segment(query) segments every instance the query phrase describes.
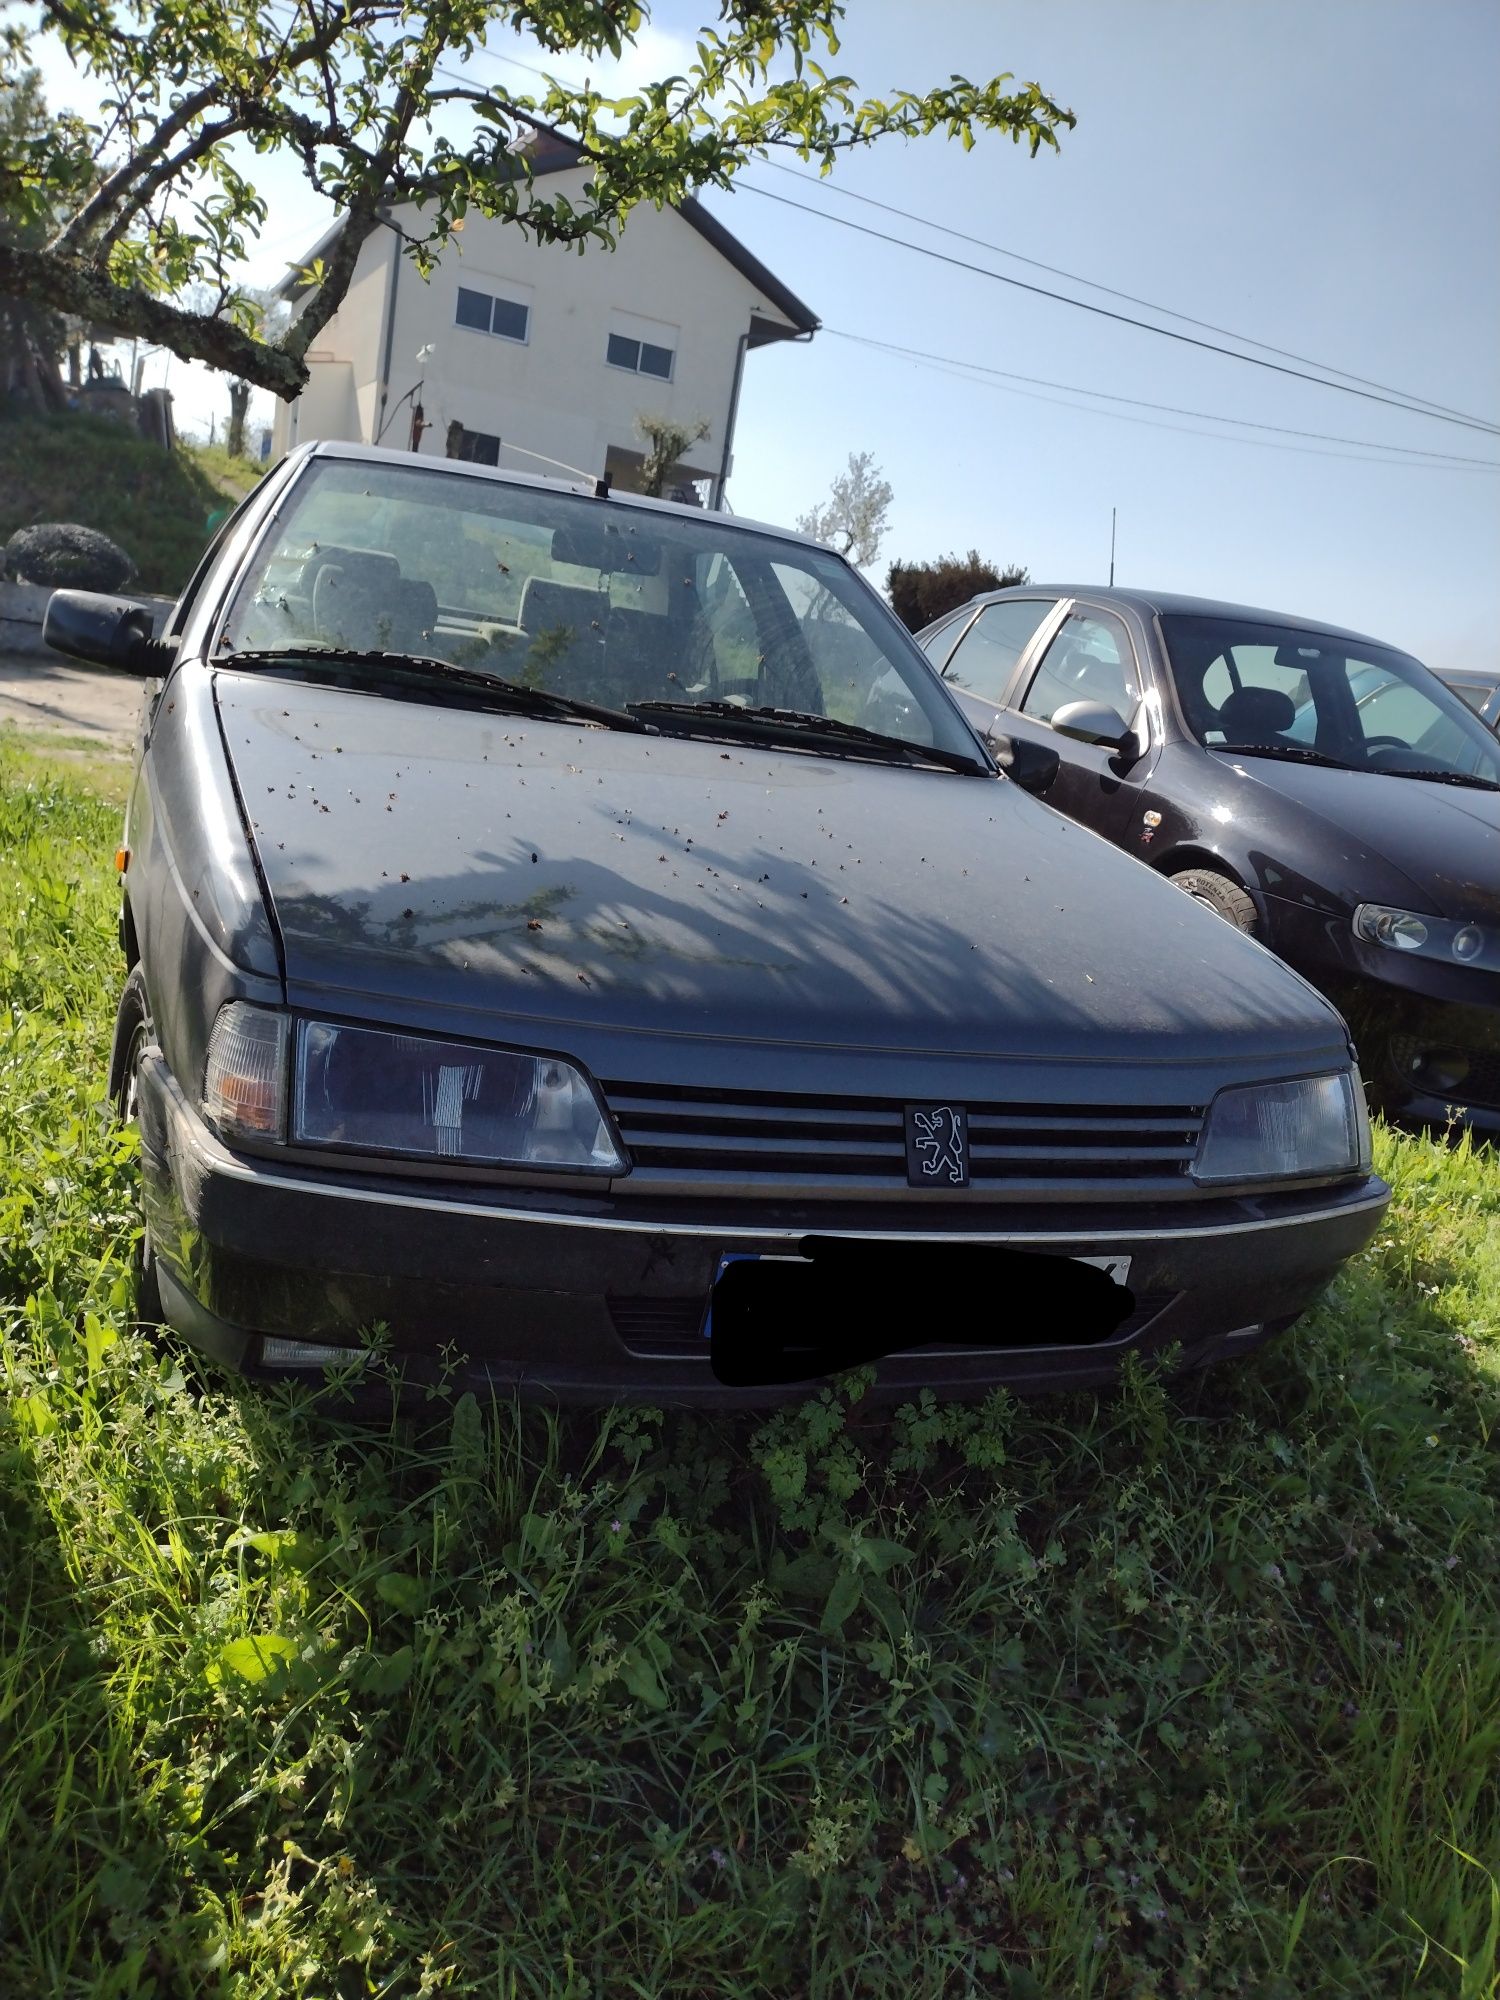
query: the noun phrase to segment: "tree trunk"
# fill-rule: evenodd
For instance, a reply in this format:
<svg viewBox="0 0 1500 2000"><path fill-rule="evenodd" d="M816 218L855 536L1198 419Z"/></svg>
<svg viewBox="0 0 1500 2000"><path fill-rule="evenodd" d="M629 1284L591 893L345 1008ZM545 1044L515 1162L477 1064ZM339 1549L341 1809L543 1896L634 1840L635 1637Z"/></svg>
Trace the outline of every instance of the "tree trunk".
<svg viewBox="0 0 1500 2000"><path fill-rule="evenodd" d="M231 457L244 456L246 415L252 386L247 380L232 381L229 388L230 413L227 437L227 450Z"/></svg>

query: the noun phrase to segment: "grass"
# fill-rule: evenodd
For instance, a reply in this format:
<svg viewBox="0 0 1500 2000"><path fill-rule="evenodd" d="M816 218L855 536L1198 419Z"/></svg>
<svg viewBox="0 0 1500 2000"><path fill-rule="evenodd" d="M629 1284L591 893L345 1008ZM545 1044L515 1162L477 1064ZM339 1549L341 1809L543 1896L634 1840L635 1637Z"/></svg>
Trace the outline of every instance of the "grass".
<svg viewBox="0 0 1500 2000"><path fill-rule="evenodd" d="M130 748L101 742L98 738L59 730L31 730L6 717L0 721L0 770L23 767L32 781L42 777L67 780L119 810L123 810L132 769ZM111 854L119 832L118 817L110 826Z"/></svg>
<svg viewBox="0 0 1500 2000"><path fill-rule="evenodd" d="M184 443L181 449L191 457L224 497L237 502L257 484L266 467L262 462L240 455L232 455L224 444Z"/></svg>
<svg viewBox="0 0 1500 2000"><path fill-rule="evenodd" d="M219 450L183 446L170 454L118 423L98 416L0 417L0 545L19 527L43 521L77 522L105 533L125 549L138 566L137 589L175 597L208 541L210 518L248 491L262 469Z"/></svg>
<svg viewBox="0 0 1500 2000"><path fill-rule="evenodd" d="M541 1413L434 1403L425 1418L351 1430L314 1415L301 1394L242 1390L131 1326L132 1148L100 1101L116 966L109 861L117 815L58 760L43 764L7 736L0 748L0 1329L0 1515L6 1588L0 1598L0 1991L17 1996L810 1996L1237 1996L1496 1995L1500 1923L1499 1162L1489 1153L1381 1132L1380 1164L1397 1189L1389 1227L1301 1326L1258 1358L1189 1387L1134 1375L1117 1395L959 1409L918 1401L883 1425L844 1388L755 1421Z"/></svg>

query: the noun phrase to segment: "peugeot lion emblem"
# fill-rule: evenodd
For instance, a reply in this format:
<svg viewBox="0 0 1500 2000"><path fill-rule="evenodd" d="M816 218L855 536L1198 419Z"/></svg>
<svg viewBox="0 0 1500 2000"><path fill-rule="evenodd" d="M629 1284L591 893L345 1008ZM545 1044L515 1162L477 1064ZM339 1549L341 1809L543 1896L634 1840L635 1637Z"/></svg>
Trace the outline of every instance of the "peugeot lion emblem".
<svg viewBox="0 0 1500 2000"><path fill-rule="evenodd" d="M905 1124L908 1183L915 1187L967 1187L970 1175L969 1143L966 1110L961 1106L923 1105L906 1107Z"/></svg>

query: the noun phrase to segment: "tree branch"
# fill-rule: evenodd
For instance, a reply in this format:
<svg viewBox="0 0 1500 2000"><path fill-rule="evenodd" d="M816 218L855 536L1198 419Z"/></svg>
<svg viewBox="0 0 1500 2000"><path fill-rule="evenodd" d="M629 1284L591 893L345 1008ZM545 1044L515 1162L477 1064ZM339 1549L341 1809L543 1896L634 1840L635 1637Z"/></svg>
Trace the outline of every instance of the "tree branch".
<svg viewBox="0 0 1500 2000"><path fill-rule="evenodd" d="M103 220L115 203L167 151L179 133L222 94L223 85L217 81L191 94L157 129L152 140L131 155L102 182L98 190L57 235L51 248L64 254L72 254L86 241L96 223Z"/></svg>
<svg viewBox="0 0 1500 2000"><path fill-rule="evenodd" d="M22 297L170 348L175 353L239 375L289 401L299 394L308 376L300 351L266 345L228 321L204 318L140 291L118 286L100 265L0 242L0 293Z"/></svg>

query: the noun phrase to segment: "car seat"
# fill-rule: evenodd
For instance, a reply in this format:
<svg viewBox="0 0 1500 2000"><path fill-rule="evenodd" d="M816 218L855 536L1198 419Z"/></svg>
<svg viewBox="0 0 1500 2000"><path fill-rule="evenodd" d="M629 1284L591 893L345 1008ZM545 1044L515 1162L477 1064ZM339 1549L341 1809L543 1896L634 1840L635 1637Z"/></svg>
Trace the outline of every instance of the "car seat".
<svg viewBox="0 0 1500 2000"><path fill-rule="evenodd" d="M1256 686L1238 688L1227 696L1216 712L1215 725L1223 731L1226 743L1273 744L1279 741L1295 720L1296 708L1292 698L1282 690Z"/></svg>
<svg viewBox="0 0 1500 2000"><path fill-rule="evenodd" d="M607 597L597 591L529 576L524 584L519 607L519 624L531 642L526 661L528 679L563 692L603 700L604 648L609 605Z"/></svg>
<svg viewBox="0 0 1500 2000"><path fill-rule="evenodd" d="M384 552L336 548L321 549L303 565L303 587L311 603L313 635L320 643L357 650L400 650L408 617L398 559Z"/></svg>
<svg viewBox="0 0 1500 2000"><path fill-rule="evenodd" d="M689 698L684 684L688 677L684 671L686 623L661 614L616 608L609 613L606 629L606 699L616 707L638 700L677 700Z"/></svg>

